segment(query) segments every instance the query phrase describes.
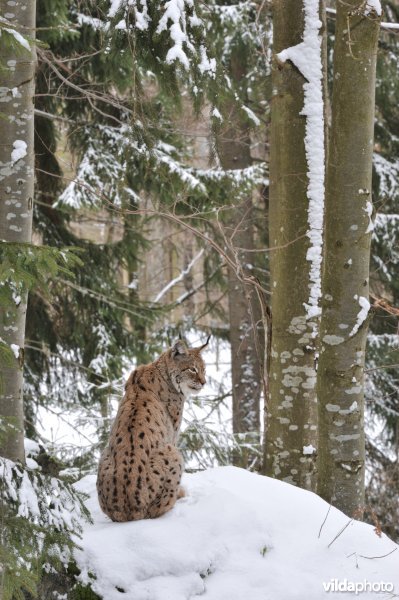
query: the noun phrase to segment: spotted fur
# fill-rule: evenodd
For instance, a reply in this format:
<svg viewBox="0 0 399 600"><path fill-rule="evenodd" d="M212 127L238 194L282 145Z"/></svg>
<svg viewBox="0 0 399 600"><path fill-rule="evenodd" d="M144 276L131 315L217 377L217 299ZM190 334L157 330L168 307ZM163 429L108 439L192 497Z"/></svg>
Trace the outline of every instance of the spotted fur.
<svg viewBox="0 0 399 600"><path fill-rule="evenodd" d="M98 470L97 487L99 502L102 509L112 520L121 522L161 516L173 507L177 499L184 496L184 491L180 486L183 464L182 456L176 446L182 418L184 402L188 395L198 393L205 383L205 366L200 353L206 344L199 348L187 348L183 341L179 341L153 363L138 368L128 377L124 395L111 431L109 442L102 454Z"/></svg>

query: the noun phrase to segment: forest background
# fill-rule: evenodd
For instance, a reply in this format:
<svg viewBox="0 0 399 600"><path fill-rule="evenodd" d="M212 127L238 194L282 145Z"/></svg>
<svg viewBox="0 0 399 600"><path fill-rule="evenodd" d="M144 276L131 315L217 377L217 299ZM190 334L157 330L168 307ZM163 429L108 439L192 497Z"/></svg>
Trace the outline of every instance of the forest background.
<svg viewBox="0 0 399 600"><path fill-rule="evenodd" d="M73 546L71 535L86 511L72 483L95 469L129 371L138 364L152 360L181 335L193 343L212 335L207 357L209 385L205 393L188 403L180 444L189 470L232 464L274 476L309 489L317 490L319 434L314 408L306 401L315 390L319 345L316 335L303 344L305 380L296 393L297 364L289 365L294 352L270 345L279 341L279 319L293 322L289 306L303 306L309 286L306 258L308 236L307 176L309 171L305 149L304 77L292 58L276 60L273 45L282 49L300 43L306 26L302 2L283 2L281 14L268 2L129 2L38 0L28 24L14 25L7 2L1 2L0 38L2 119L19 122L19 92L12 82L13 62L32 63L34 88L34 139L21 146L15 136L7 140L1 158L3 168L13 151L12 166L27 155L26 168L35 191L23 190L33 215L32 239L9 235L13 212L4 180L0 211L1 251L1 324L0 355L3 388L1 401L3 474L2 479L2 586L10 598L23 588L33 594L44 570L64 569ZM355 505L366 518L398 541L399 440L398 347L398 241L399 159L398 4L385 0L382 15L371 11L361 18L373 29L377 46L372 193L359 210L372 242L367 317L368 329L364 385L355 380L347 411L365 395L365 412L355 410L366 433L365 502L325 496L351 514ZM336 2L321 4L325 124L332 126L335 34L338 23ZM276 147L299 178L285 192L295 203L286 205L281 188L276 195ZM292 86L296 118L272 108L278 86ZM289 381L297 402L284 399L291 418L278 417L281 380ZM23 373L23 404L11 415L6 394L20 395ZM16 336L12 319L26 319L25 336ZM36 515L26 498L30 485L38 498ZM302 324L295 323L291 338L303 336ZM354 18L365 3L351 2ZM307 314L316 324L321 315L311 308ZM361 91L355 89L355 101L364 102ZM279 120L291 126L278 131ZM313 137L314 156L321 154Z"/></svg>

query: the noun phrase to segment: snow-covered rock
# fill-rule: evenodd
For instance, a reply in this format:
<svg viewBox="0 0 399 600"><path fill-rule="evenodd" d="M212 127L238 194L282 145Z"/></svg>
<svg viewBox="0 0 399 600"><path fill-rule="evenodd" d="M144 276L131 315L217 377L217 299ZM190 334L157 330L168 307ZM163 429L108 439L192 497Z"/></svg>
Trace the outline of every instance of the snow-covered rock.
<svg viewBox="0 0 399 600"><path fill-rule="evenodd" d="M399 592L399 547L383 534L380 538L372 526L350 519L314 494L281 482L232 467L223 467L183 476L187 497L178 501L173 510L159 519L125 523L113 523L101 512L97 500L94 475L86 476L76 486L90 496L87 504L95 523L86 527L76 557L83 581L92 583L93 590L106 600L186 600L200 596L206 600L319 600L325 597L342 597L342 592L325 591L325 586L365 586L363 593L347 592L345 598L374 599L393 595L378 593L378 589ZM94 583L89 573L96 577Z"/></svg>

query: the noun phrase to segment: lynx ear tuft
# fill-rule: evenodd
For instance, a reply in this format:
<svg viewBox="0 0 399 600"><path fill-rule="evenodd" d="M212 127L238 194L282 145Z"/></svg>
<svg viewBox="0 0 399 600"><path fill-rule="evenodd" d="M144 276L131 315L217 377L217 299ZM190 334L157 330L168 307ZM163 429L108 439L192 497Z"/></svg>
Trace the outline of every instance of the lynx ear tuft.
<svg viewBox="0 0 399 600"><path fill-rule="evenodd" d="M177 358L181 357L186 356L189 354L188 349L184 341L179 339L172 347L172 354L173 358Z"/></svg>
<svg viewBox="0 0 399 600"><path fill-rule="evenodd" d="M208 346L209 341L211 337L211 335L209 335L206 342L196 350L199 352L201 352L204 348Z"/></svg>

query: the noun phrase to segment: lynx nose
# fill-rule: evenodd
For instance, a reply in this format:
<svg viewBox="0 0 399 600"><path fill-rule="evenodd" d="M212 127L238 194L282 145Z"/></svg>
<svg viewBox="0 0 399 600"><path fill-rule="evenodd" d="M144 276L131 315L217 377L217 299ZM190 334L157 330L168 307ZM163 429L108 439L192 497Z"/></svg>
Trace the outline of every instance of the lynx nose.
<svg viewBox="0 0 399 600"><path fill-rule="evenodd" d="M199 376L199 380L202 386L205 385L206 381L205 377L203 376Z"/></svg>

